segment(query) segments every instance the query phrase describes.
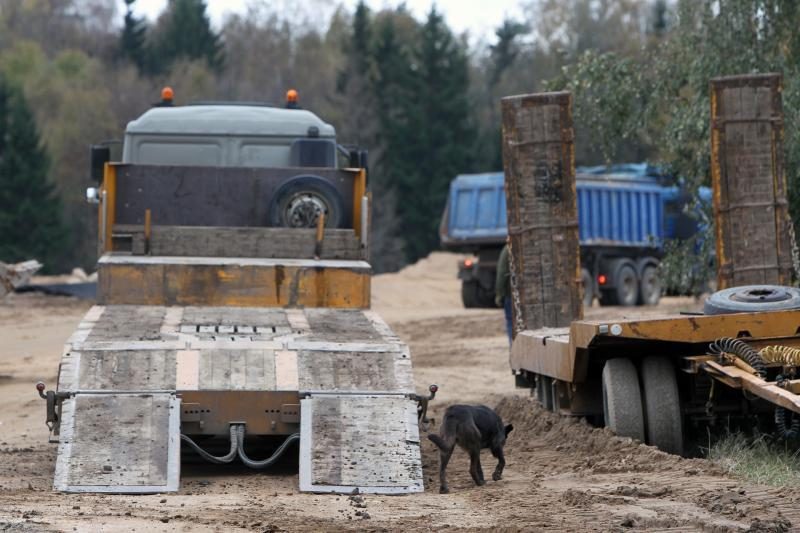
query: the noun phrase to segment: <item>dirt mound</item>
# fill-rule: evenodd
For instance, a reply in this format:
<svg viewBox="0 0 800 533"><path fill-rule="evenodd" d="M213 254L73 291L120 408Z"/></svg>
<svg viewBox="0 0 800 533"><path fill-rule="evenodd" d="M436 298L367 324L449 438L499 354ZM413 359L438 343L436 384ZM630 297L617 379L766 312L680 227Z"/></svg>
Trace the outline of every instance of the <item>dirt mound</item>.
<svg viewBox="0 0 800 533"><path fill-rule="evenodd" d="M652 472L681 470L689 474L722 474L722 470L708 461L683 458L662 452L654 447L643 444L630 438L618 437L608 429L592 427L583 419L559 416L543 409L538 402L528 397L506 397L499 402L496 409L505 422L514 425L513 439L509 439L509 447L521 447L523 453L536 451L528 445L534 438L560 455L563 460L572 460L575 471L592 473L631 472Z"/></svg>
<svg viewBox="0 0 800 533"><path fill-rule="evenodd" d="M413 309L417 312L431 311L438 314L464 310L460 298L460 281L458 277L458 261L464 255L442 252L434 252L427 257L394 273L376 275L372 280L372 305L380 312L402 309Z"/></svg>

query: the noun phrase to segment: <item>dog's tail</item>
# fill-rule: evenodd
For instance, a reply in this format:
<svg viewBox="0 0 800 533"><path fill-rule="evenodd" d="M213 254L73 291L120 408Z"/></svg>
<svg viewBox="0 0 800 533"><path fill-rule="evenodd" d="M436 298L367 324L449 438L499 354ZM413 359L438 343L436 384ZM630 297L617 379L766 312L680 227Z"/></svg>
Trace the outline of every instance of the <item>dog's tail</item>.
<svg viewBox="0 0 800 533"><path fill-rule="evenodd" d="M439 435L433 434L428 434L428 439L432 441L439 449L443 451L447 451L448 447L443 439Z"/></svg>

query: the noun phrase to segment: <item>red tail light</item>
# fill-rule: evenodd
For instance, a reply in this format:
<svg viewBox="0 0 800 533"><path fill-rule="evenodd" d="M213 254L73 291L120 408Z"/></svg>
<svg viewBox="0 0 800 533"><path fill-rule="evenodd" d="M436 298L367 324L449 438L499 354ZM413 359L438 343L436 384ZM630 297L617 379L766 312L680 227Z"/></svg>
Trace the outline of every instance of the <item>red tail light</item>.
<svg viewBox="0 0 800 533"><path fill-rule="evenodd" d="M464 260L464 267L466 268L470 268L473 266L473 262L471 259L468 259Z"/></svg>
<svg viewBox="0 0 800 533"><path fill-rule="evenodd" d="M597 279L599 284L601 285L605 285L607 282L607 278L605 275L601 274L602 275L599 275Z"/></svg>

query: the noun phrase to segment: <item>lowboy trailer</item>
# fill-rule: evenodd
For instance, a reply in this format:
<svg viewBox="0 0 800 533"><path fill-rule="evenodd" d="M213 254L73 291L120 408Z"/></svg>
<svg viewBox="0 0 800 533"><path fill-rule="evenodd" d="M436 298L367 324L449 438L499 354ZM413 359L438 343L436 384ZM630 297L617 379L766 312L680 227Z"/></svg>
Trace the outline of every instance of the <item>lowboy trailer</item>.
<svg viewBox="0 0 800 533"><path fill-rule="evenodd" d="M415 393L409 349L376 313L370 311L369 201L365 154L354 150L340 167L333 128L306 110L230 104L172 106L171 101L146 113L127 127L122 163L110 163L104 146L93 150L94 170L102 185L87 196L98 203L99 230L98 299L64 347L55 391L36 385L46 402L52 442L59 443L53 488L67 492L149 493L179 490L181 452L191 450L213 464L240 462L254 468L267 468L299 440L300 490L315 492L411 493L423 490L418 427L437 388L422 397Z"/></svg>

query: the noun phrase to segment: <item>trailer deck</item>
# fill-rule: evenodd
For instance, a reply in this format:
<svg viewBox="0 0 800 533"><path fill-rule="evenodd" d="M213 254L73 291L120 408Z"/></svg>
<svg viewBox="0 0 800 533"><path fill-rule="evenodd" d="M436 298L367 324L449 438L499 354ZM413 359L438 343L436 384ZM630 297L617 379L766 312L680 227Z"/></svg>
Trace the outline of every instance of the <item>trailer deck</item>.
<svg viewBox="0 0 800 533"><path fill-rule="evenodd" d="M415 393L409 351L377 314L367 310L311 308L300 309L215 307L112 306L93 306L65 347L59 373L58 393L63 399L56 435L59 447L54 488L69 492L157 492L178 490L180 435L226 435L232 423L244 424L247 435L284 435L301 432L301 489L315 492L359 490L363 492L399 493L423 490L416 403L408 397Z"/></svg>

